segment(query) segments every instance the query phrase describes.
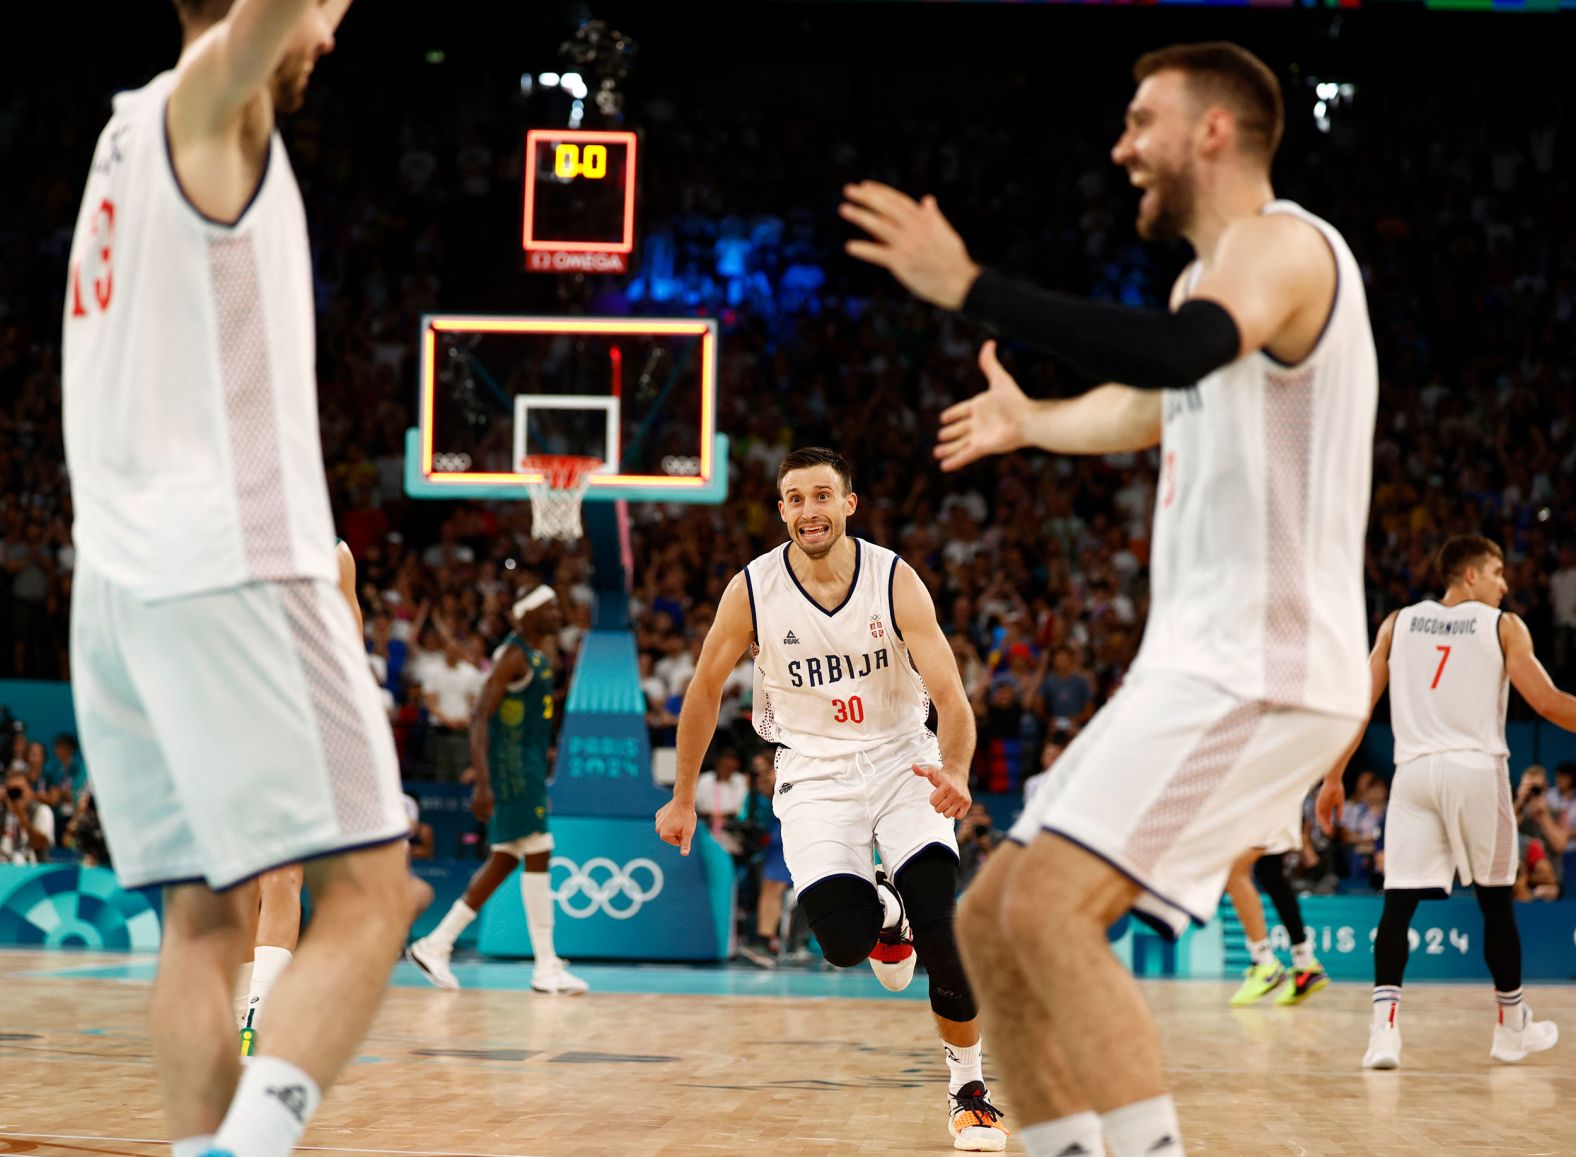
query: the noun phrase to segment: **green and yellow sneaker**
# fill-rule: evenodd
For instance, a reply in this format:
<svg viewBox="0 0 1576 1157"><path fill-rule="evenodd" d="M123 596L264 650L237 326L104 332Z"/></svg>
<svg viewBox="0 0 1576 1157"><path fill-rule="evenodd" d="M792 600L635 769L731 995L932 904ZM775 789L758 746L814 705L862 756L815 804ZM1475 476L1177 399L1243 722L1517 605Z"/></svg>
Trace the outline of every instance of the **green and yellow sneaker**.
<svg viewBox="0 0 1576 1157"><path fill-rule="evenodd" d="M1239 1007L1255 1003L1271 993L1284 982L1288 974L1283 965L1277 960L1253 965L1244 971L1244 981L1230 1001L1230 1006Z"/></svg>

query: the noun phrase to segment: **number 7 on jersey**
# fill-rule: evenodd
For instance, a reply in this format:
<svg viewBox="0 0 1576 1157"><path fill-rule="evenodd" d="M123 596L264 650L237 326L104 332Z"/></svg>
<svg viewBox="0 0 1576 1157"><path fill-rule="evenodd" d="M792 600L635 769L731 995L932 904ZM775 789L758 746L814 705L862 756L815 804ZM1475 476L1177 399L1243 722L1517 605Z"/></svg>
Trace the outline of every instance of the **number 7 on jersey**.
<svg viewBox="0 0 1576 1157"><path fill-rule="evenodd" d="M1431 686L1431 690L1437 689L1445 666L1450 656L1451 648L1449 645L1437 645L1436 650L1443 653Z"/></svg>

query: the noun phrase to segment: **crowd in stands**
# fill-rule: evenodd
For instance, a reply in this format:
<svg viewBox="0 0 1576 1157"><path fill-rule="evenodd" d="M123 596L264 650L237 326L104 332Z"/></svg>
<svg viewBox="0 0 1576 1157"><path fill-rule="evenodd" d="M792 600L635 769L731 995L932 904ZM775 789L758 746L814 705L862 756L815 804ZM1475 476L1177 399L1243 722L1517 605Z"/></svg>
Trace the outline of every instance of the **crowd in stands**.
<svg viewBox="0 0 1576 1157"><path fill-rule="evenodd" d="M648 505L634 510L634 610L653 741L671 743L678 705L724 584L750 559L783 539L775 508L775 466L794 445L834 445L852 461L861 505L849 531L897 549L930 587L979 723L975 792L1017 798L1122 682L1140 643L1148 604L1145 565L1157 463L1153 453L1078 459L1019 453L943 477L927 455L944 406L976 389L979 332L908 297L844 259L834 206L843 180L870 175L939 195L982 260L1069 290L1134 304L1162 304L1180 266L1176 250L1141 246L1131 231L1132 198L1105 155L1107 120L1023 173L1021 139L1006 127L968 124L936 98L878 132L852 118L827 131L775 131L770 108L720 92L641 96L630 108L650 138L640 267L629 280L527 286L508 252L522 163L517 110L487 99L478 79L452 78L454 118L434 119L428 88L406 109L393 87L370 95L322 84L285 130L309 215L315 259L323 449L338 528L357 560L368 647L410 779L464 776L463 711L509 624L507 609L520 587L549 581L565 604L555 662L568 671L591 618L588 552L532 539L525 504L413 502L403 495L403 440L413 414L418 316L441 307L703 314L723 319L719 426L732 436L729 501L721 507ZM1363 267L1383 375L1367 577L1371 629L1391 610L1436 589L1427 560L1444 535L1470 530L1504 544L1511 595L1557 680L1576 683L1576 372L1566 354L1576 312L1576 221L1569 212L1573 169L1552 113L1530 98L1502 122L1467 90L1424 98L1376 76L1360 79L1358 104L1326 135L1299 121L1277 176L1280 189L1343 229ZM6 170L0 246L0 676L64 680L73 550L60 418L59 319L75 197L105 106L79 98L46 121L0 107L0 166ZM1311 883L1382 872L1383 782L1362 784L1336 848L1311 835L1300 869ZM725 696L712 786L755 761L747 659ZM1563 845L1544 826L1570 823L1573 789L1564 773L1528 829L1530 892L1558 885ZM36 796L69 822L73 802L34 736L19 754ZM1009 348L1005 358L1031 393L1067 392L1084 385L1046 360ZM1012 814L968 820L966 871L977 867ZM749 814L749 792L739 787L716 814ZM1380 139L1418 141L1416 149L1377 148Z"/></svg>

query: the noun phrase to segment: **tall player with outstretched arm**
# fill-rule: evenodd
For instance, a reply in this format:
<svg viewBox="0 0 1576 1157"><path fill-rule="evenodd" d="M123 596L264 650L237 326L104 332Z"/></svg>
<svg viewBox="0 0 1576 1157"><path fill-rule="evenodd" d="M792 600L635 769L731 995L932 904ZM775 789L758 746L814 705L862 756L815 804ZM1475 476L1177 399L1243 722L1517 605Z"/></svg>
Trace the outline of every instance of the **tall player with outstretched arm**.
<svg viewBox="0 0 1576 1157"><path fill-rule="evenodd" d="M1364 1068L1394 1069L1400 1066L1399 1008L1412 917L1422 899L1449 894L1456 878L1473 887L1484 921L1483 953L1494 982L1497 1009L1490 1056L1511 1064L1557 1043L1557 1025L1535 1021L1523 1000L1521 947L1512 898L1520 847L1508 776L1505 719L1510 683L1544 719L1576 732L1576 697L1558 690L1537 658L1527 626L1517 615L1499 610L1507 589L1501 548L1486 537L1458 536L1443 544L1436 565L1445 595L1395 611L1383 622L1370 657L1373 706L1389 687L1396 768L1386 815L1384 905L1374 943L1373 1017ZM1356 741L1328 772L1317 805L1318 822L1329 833L1344 801L1342 774L1357 745Z"/></svg>
<svg viewBox="0 0 1576 1157"><path fill-rule="evenodd" d="M347 0L175 0L184 36L179 61L138 90L119 93L95 151L72 241L63 325L63 416L78 558L71 619L73 694L106 837L123 887L163 886L162 944L150 1010L150 1036L174 1157L214 1152L235 1157L281 1157L292 1152L321 1098L366 1033L422 890L409 879L404 846L408 832L392 735L327 546L334 538L318 425L313 280L306 216L275 117L301 108L314 65L331 49ZM271 1029L256 1060L242 1077L231 1016L232 991L251 933L246 880L300 861L316 907L312 927L270 997Z"/></svg>
<svg viewBox="0 0 1576 1157"><path fill-rule="evenodd" d="M831 449L805 448L787 455L778 471L779 509L791 541L750 562L727 586L679 715L675 798L656 814L657 833L687 856L696 823L695 792L703 755L714 733L723 684L744 651L755 652L755 726L764 739L779 744L774 812L781 821L784 852L799 902L830 964L850 968L868 959L885 987L902 990L913 976L916 950L929 975L929 993L949 1069L948 1122L957 1150L1002 1151L1007 1137L983 1082L977 1012L954 935L958 856L953 824L971 805L967 779L975 743L974 718L928 591L912 568L888 550L844 534L857 505L849 465ZM935 696L940 742L926 727L931 693ZM879 850L882 869L872 867L872 845Z"/></svg>
<svg viewBox="0 0 1576 1157"><path fill-rule="evenodd" d="M959 914L968 961L1030 1154L1095 1152L1103 1141L1117 1157L1157 1157L1186 1151L1173 1100L1167 1092L1158 1035L1137 986L1109 951L1104 930L1128 910L1174 933L1213 916L1231 863L1286 818L1355 732L1365 711L1363 554L1378 390L1377 360L1359 263L1336 228L1274 192L1270 171L1285 121L1279 82L1263 62L1233 43L1178 44L1140 57L1123 131L1110 154L1139 191L1137 230L1146 239L1187 240L1195 258L1173 287L1170 309L1132 309L1041 290L978 266L936 205L869 181L846 188L843 215L870 235L847 243L851 254L887 268L919 296L1038 346L1102 385L1076 398L1030 401L986 346L981 360L990 388L945 412L936 453L945 470L1024 446L1085 455L1159 448L1161 464L1150 559L1151 605L1140 652L1125 683L1075 740L1000 849L971 884Z"/></svg>

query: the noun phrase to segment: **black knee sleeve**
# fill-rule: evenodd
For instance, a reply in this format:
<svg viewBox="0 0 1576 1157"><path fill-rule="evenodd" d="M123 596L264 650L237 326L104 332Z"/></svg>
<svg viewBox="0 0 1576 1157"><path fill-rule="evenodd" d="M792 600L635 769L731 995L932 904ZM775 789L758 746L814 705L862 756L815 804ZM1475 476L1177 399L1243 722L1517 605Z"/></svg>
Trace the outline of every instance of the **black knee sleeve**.
<svg viewBox="0 0 1576 1157"><path fill-rule="evenodd" d="M1375 986L1401 986L1409 952L1409 930L1412 917L1425 891L1412 889L1395 889L1385 891L1382 912L1374 940Z"/></svg>
<svg viewBox="0 0 1576 1157"><path fill-rule="evenodd" d="M1477 887L1475 891L1484 922L1483 953L1498 992L1513 992L1522 986L1522 954L1518 928L1515 920L1512 887Z"/></svg>
<svg viewBox="0 0 1576 1157"><path fill-rule="evenodd" d="M1295 892L1285 873L1283 856L1262 856L1256 861L1253 869L1255 880L1261 890L1269 896L1282 924L1286 928L1290 941L1293 945L1301 943L1306 939L1306 932L1301 916L1299 903Z"/></svg>
<svg viewBox="0 0 1576 1157"><path fill-rule="evenodd" d="M803 911L828 963L841 967L850 967L863 963L874 946L882 923L883 910L875 888L869 881L853 875L835 875L817 881L798 894L797 905Z"/></svg>
<svg viewBox="0 0 1576 1157"><path fill-rule="evenodd" d="M966 1022L976 1018L977 1008L956 943L955 926L958 861L949 848L938 844L925 848L905 863L894 879L913 932L916 954L928 973L930 1004L937 1015L949 1021Z"/></svg>

